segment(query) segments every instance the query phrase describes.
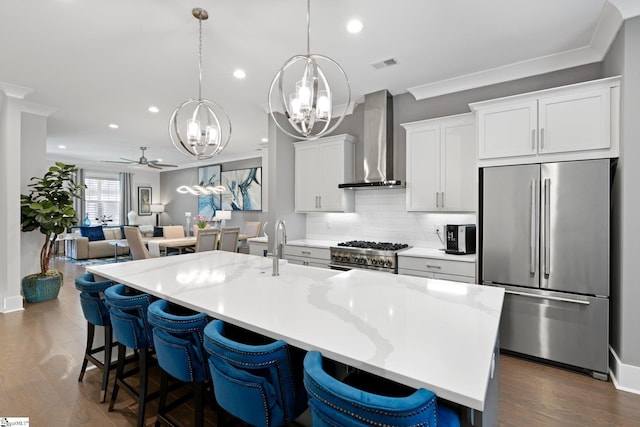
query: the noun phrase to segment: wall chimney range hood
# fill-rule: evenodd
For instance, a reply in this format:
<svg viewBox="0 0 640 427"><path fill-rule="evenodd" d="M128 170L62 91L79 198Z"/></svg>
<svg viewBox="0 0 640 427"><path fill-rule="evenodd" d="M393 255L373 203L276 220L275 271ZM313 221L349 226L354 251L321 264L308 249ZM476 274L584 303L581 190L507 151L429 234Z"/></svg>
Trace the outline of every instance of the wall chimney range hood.
<svg viewBox="0 0 640 427"><path fill-rule="evenodd" d="M383 90L365 95L363 140L364 152L364 180L355 182L339 184L338 187L344 189L371 188L391 188L403 186L401 181L391 178L393 174L393 107L391 94L386 90Z"/></svg>

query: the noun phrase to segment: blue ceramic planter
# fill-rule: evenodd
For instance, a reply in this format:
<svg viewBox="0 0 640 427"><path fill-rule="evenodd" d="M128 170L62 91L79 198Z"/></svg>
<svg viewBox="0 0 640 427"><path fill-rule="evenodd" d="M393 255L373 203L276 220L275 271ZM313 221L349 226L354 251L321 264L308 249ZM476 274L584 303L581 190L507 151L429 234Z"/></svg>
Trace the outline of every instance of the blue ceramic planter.
<svg viewBox="0 0 640 427"><path fill-rule="evenodd" d="M57 275L49 276L42 276L38 274L35 274L27 276L22 279L22 293L28 303L35 303L42 302L54 299L58 296L60 288L62 284L63 275L59 271Z"/></svg>

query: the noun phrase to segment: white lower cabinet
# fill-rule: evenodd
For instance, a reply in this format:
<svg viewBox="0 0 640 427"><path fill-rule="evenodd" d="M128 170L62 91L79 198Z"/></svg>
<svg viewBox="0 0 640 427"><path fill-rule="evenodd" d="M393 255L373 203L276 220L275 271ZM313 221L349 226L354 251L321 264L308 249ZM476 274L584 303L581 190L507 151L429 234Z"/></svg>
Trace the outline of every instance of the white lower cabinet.
<svg viewBox="0 0 640 427"><path fill-rule="evenodd" d="M289 262L293 264L318 267L327 269L330 262L330 252L328 248L319 248L315 247L291 245L287 244L284 250L284 256Z"/></svg>
<svg viewBox="0 0 640 427"><path fill-rule="evenodd" d="M459 261L437 258L406 256L398 255L398 273L403 274L422 277L470 283L476 283L475 276L475 262L463 261Z"/></svg>
<svg viewBox="0 0 640 427"><path fill-rule="evenodd" d="M249 244L249 252L251 255L264 256L265 251L268 251L268 243L266 242L250 241Z"/></svg>

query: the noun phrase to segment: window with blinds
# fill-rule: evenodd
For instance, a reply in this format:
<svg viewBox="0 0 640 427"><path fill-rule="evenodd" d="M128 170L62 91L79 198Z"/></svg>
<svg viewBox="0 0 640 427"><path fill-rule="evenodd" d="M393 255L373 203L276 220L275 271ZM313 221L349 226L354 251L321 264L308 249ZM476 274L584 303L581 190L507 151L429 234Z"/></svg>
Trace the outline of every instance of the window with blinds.
<svg viewBox="0 0 640 427"><path fill-rule="evenodd" d="M108 225L120 225L120 181L116 179L85 177L85 210L92 222L104 223Z"/></svg>

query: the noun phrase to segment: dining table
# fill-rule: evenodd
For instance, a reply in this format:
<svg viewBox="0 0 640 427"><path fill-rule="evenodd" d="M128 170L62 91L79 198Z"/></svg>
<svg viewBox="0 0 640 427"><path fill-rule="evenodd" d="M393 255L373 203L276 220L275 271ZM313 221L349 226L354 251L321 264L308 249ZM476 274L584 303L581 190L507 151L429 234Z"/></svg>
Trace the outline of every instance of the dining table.
<svg viewBox="0 0 640 427"><path fill-rule="evenodd" d="M279 260L279 275L274 275L272 258L222 251L204 252L88 267L88 271L166 300L303 349L320 351L326 358L414 388L425 388L434 392L437 396L459 406L463 426L498 426L499 349L498 339L504 292L501 288L356 269L343 271L296 265Z"/></svg>

